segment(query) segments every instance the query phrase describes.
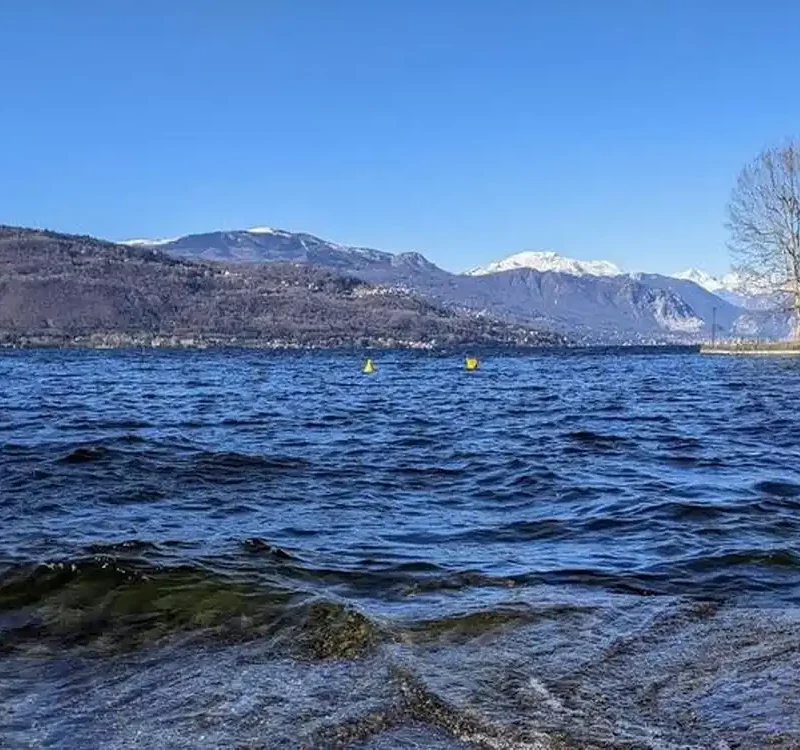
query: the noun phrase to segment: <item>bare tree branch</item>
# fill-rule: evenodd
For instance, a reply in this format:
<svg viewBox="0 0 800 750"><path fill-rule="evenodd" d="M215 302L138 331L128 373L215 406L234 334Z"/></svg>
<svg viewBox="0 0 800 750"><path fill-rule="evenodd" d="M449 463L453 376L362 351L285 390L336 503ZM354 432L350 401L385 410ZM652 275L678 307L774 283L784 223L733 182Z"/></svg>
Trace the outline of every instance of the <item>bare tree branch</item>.
<svg viewBox="0 0 800 750"><path fill-rule="evenodd" d="M729 247L734 258L736 269L750 284L764 291L781 295L786 299L792 311L794 337L800 340L800 142L789 141L782 145L765 150L741 170L728 207Z"/></svg>

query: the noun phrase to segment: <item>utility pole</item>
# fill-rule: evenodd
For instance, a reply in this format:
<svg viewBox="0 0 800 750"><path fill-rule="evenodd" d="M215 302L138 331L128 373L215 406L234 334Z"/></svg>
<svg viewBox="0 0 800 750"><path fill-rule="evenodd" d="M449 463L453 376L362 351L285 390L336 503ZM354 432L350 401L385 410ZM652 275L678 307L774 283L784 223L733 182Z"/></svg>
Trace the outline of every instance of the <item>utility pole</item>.
<svg viewBox="0 0 800 750"><path fill-rule="evenodd" d="M712 309L712 320L711 339L711 343L712 347L715 346L716 338L716 322L717 308L715 305Z"/></svg>

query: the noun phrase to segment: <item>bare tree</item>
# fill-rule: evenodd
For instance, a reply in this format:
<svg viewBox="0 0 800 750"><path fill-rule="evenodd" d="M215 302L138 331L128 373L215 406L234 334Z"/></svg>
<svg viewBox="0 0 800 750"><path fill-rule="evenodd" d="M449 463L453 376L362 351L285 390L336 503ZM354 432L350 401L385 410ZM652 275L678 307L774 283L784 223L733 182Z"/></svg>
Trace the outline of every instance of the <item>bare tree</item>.
<svg viewBox="0 0 800 750"><path fill-rule="evenodd" d="M736 269L748 282L763 291L780 295L787 302L792 314L793 337L800 341L800 142L789 141L782 145L765 150L741 171L728 206L730 239L729 246L734 257Z"/></svg>

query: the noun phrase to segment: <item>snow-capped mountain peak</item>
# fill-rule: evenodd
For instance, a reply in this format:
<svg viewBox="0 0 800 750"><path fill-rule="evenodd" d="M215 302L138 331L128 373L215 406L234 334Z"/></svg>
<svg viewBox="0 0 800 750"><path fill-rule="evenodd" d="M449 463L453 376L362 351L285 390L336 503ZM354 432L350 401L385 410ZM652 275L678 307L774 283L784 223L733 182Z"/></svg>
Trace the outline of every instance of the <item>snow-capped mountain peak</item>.
<svg viewBox="0 0 800 750"><path fill-rule="evenodd" d="M608 261L589 261L567 258L550 251L524 251L508 257L468 271L468 275L476 276L485 275L520 269L529 269L544 272L548 271L568 274L575 276L618 276L623 274L622 270L614 264Z"/></svg>
<svg viewBox="0 0 800 750"><path fill-rule="evenodd" d="M121 241L120 244L131 246L144 247L150 247L169 244L178 240L180 237L174 237L172 238L144 239L134 239Z"/></svg>
<svg viewBox="0 0 800 750"><path fill-rule="evenodd" d="M737 292L755 292L749 289L747 282L739 273L732 272L720 277L708 273L699 269L693 268L674 274L674 278L691 281L709 291L714 293L722 291Z"/></svg>
<svg viewBox="0 0 800 750"><path fill-rule="evenodd" d="M694 268L691 268L674 274L674 278L693 282L710 292L715 292L727 288L726 284L723 280L708 273L702 270Z"/></svg>
<svg viewBox="0 0 800 750"><path fill-rule="evenodd" d="M251 234L272 235L284 235L288 234L288 232L270 227L266 226L256 226L247 230L247 233Z"/></svg>
<svg viewBox="0 0 800 750"><path fill-rule="evenodd" d="M674 275L675 278L692 282L720 298L734 305L750 310L763 310L774 308L777 303L775 289L769 284L757 278L750 278L734 271L721 276L714 276L699 269L689 269Z"/></svg>

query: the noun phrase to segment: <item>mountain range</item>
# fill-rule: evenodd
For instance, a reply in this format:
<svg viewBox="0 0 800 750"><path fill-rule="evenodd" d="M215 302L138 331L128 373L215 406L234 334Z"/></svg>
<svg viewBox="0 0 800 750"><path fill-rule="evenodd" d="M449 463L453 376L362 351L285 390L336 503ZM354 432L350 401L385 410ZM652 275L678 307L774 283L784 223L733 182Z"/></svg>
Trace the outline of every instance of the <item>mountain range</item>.
<svg viewBox="0 0 800 750"><path fill-rule="evenodd" d="M393 254L375 249L343 245L308 234L257 226L248 230L217 231L162 240L131 240L128 245L155 248L172 256L232 264L301 263L351 275L368 282L415 293L447 307L480 312L515 324L532 325L558 332L584 343L652 343L697 342L711 337L712 331L721 336L776 338L789 334L786 315L770 311L773 301L750 294L735 274L719 279L694 268L671 276L646 273L626 273L609 261L585 261L566 258L553 252L525 251L462 273L449 273L415 252Z"/></svg>
<svg viewBox="0 0 800 750"><path fill-rule="evenodd" d="M174 257L148 243L116 244L92 238L0 225L0 344L116 345L245 345L279 347L383 346L440 347L490 344L534 346L566 343L562 336L467 311L446 308L407 291L374 284L350 275L308 263L226 264Z"/></svg>

